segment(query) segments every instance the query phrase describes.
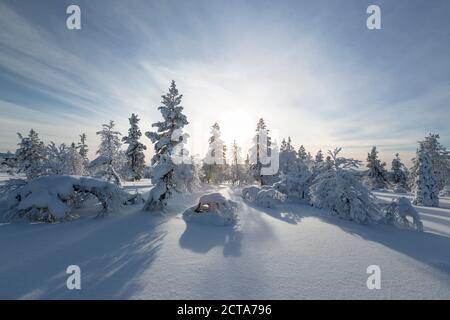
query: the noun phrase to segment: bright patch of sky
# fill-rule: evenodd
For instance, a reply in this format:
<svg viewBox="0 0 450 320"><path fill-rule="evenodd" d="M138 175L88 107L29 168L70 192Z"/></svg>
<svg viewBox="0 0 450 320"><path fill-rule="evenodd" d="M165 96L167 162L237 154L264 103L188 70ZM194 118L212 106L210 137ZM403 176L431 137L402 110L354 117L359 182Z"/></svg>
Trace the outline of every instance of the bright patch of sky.
<svg viewBox="0 0 450 320"><path fill-rule="evenodd" d="M372 145L378 145L382 159L389 162L398 151L407 162L413 155L417 141L430 132L439 132L444 145L450 147L450 2L446 0L363 1L359 0L331 1L255 1L136 1L101 0L89 1L25 1L3 0L0 5L0 151L14 150L17 142L16 132L24 133L34 127L45 141L72 143L83 132L87 133L91 158L99 144L95 132L110 119L116 121L120 130L126 135L130 113L140 115L142 131L146 131L161 117L157 109L160 100L173 78L184 97L183 105L191 125L185 128L191 135L192 154L205 155L211 124L219 122L224 140L230 144L235 139L246 151L259 118L263 117L277 140L291 136L296 147L302 144L314 154L318 150L342 146L345 154L364 160ZM371 4L380 5L382 15L382 29L374 31L366 29L366 9ZM82 30L66 29L66 7L74 3L81 7ZM150 139L142 138L150 146Z"/></svg>

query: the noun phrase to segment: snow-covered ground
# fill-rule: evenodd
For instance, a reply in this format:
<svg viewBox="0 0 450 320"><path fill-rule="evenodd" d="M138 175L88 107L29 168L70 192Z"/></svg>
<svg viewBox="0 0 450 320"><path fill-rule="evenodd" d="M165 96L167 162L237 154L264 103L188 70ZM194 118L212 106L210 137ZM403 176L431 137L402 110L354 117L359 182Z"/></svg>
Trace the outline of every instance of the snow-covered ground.
<svg viewBox="0 0 450 320"><path fill-rule="evenodd" d="M76 221L58 224L30 224L26 222L0 225L0 298L15 299L75 299L79 298L112 299L324 299L352 298L357 299L450 298L450 198L441 199L442 208L418 208L424 222L424 234L382 225L364 226L330 217L320 210L296 204L284 204L276 209L262 209L245 204L237 194L227 186L206 188L201 192L187 196L176 196L165 216L156 216L140 211L140 206L131 207L102 219L87 215ZM195 205L199 195L206 192L219 192L240 204L238 227L221 227L186 223L180 214L188 208ZM66 287L66 268L70 265L79 265L81 269L82 289L69 291ZM366 270L369 265L378 265L381 269L381 290L369 290L366 286L367 276ZM148 180L126 186L143 192L148 191ZM377 197L388 200L396 195L382 191Z"/></svg>

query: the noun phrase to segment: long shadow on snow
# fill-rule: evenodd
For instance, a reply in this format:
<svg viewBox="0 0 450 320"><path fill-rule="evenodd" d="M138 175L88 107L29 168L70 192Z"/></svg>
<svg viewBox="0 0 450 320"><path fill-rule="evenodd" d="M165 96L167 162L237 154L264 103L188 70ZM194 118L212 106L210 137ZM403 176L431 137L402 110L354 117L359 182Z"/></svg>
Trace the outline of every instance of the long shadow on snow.
<svg viewBox="0 0 450 320"><path fill-rule="evenodd" d="M326 223L334 225L346 232L366 240L379 243L391 249L404 254L416 260L426 264L443 272L450 276L450 238L448 237L426 232L418 232L407 230L403 230L389 225L377 224L370 224L362 225L354 222L341 219L337 217L327 215L324 211L305 205L289 203L275 208L263 208L250 204L246 203L248 206L265 213L272 217L291 224L298 224L303 218L310 217L315 217Z"/></svg>
<svg viewBox="0 0 450 320"><path fill-rule="evenodd" d="M141 273L149 268L156 257L166 233L158 230L158 226L166 221L170 217L153 216L140 212L136 212L123 217L116 217L108 221L101 219L97 221L84 221L93 224L101 224L92 232L69 245L61 246L55 251L51 251L28 263L23 263L4 273L8 275L8 279L0 277L1 283L9 288L7 292L0 292L1 298L12 299L22 298L27 299L123 299L128 298L141 287L137 278ZM79 265L81 270L81 290L67 290L66 281L69 276L64 272L69 265ZM68 227L67 231L75 234L74 225L68 223L56 227Z"/></svg>
<svg viewBox="0 0 450 320"><path fill-rule="evenodd" d="M215 247L223 247L223 254L225 257L230 256L240 256L241 252L241 243L242 235L240 231L236 230L236 228L232 226L213 226L190 223L186 223L186 228L179 241L180 247L191 250L198 253L206 253Z"/></svg>

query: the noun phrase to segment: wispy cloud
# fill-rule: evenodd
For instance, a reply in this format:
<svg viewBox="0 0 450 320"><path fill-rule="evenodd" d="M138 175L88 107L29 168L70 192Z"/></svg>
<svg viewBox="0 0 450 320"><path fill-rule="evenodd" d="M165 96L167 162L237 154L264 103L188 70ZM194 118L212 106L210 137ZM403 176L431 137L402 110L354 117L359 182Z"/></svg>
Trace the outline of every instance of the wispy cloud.
<svg viewBox="0 0 450 320"><path fill-rule="evenodd" d="M444 143L450 144L450 133L448 126L450 79L449 45L440 40L442 36L449 35L450 23L440 12L449 5L443 1L427 7L420 1L408 2L414 18L423 23L427 16L433 15L434 20L405 35L410 19L397 5L382 1L384 28L377 33L370 33L365 27L365 2L353 1L340 5L326 1L285 1L280 2L228 1L219 2L203 1L130 1L79 1L82 9L83 27L80 31L65 30L64 16L44 15L62 4L55 1L40 3L40 16L32 13L35 4L23 7L10 2L0 3L0 73L1 149L12 149L16 143L15 132L33 126L47 139L58 140L75 139L82 130L90 135L91 152L96 146L95 131L102 122L112 119L117 121L121 130L126 131L128 114L138 112L146 130L159 116L156 107L170 80L175 78L184 96L184 105L191 124L188 128L192 136L194 153L202 154L205 150L210 126L215 121L221 122L224 137L230 144L234 138L245 147L253 133L256 119L265 117L272 131L281 137L290 135L297 145L303 144L314 152L318 149L342 144L350 154L363 158L371 145L379 145L386 159L391 157L394 149L408 153L414 151L416 141L429 131L440 131Z"/></svg>

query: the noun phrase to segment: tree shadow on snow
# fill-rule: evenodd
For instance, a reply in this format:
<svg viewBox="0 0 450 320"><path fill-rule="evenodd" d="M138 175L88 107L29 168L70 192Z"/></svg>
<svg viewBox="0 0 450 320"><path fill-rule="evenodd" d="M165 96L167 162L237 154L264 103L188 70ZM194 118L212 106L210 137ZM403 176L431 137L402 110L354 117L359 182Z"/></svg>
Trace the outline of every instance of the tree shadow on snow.
<svg viewBox="0 0 450 320"><path fill-rule="evenodd" d="M337 217L329 215L325 212L307 205L292 204L288 203L281 205L276 208L262 208L246 202L246 206L262 212L272 217L290 224L296 224L306 217L314 217L319 219L323 222L333 225L354 236L369 241L376 242L439 270L450 276L450 237L428 232L419 232L401 229L388 225L375 223L363 225L350 221L341 219ZM442 213L442 209L436 208L427 208L428 215L434 214L439 217ZM422 215L423 221L430 220L442 224L442 218L426 216ZM448 225L450 221L445 221L444 225Z"/></svg>
<svg viewBox="0 0 450 320"><path fill-rule="evenodd" d="M71 243L62 245L55 251L45 251L34 261L14 266L14 270L1 269L0 281L9 291L0 293L1 298L24 299L126 299L140 289L139 275L150 267L156 257L166 233L158 230L158 226L166 221L168 217L152 216L139 212L123 217L117 217L108 221L92 220L79 221L81 225L89 223L89 234L84 234L85 229L76 228L76 224L69 223L53 226L61 228L58 233L52 232L53 237L60 233L75 238ZM81 270L81 290L68 290L66 284L67 277L66 268L70 265L78 265ZM77 229L83 233L78 236ZM8 274L8 280L2 277ZM58 241L57 237L52 241Z"/></svg>
<svg viewBox="0 0 450 320"><path fill-rule="evenodd" d="M380 224L370 224L364 225L330 216L320 216L321 220L337 226L347 233L368 241L372 241L380 244L439 270L445 273L448 280L450 280L450 238L442 235L426 232L419 232L410 230L400 229L390 225Z"/></svg>
<svg viewBox="0 0 450 320"><path fill-rule="evenodd" d="M233 226L214 226L191 223L186 223L186 228L179 241L180 247L199 253L206 253L216 247L223 247L223 254L225 257L232 256L240 256L241 252L241 245L242 233Z"/></svg>
<svg viewBox="0 0 450 320"><path fill-rule="evenodd" d="M273 218L277 219L290 224L296 224L300 223L302 219L311 216L316 216L313 214L309 211L315 209L307 205L297 204L299 203L294 204L289 202L278 206L273 208L262 207L255 204L244 201L243 202L244 205L256 211L262 212Z"/></svg>

